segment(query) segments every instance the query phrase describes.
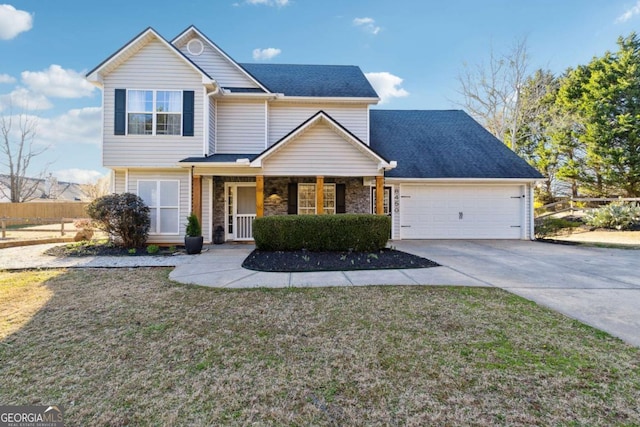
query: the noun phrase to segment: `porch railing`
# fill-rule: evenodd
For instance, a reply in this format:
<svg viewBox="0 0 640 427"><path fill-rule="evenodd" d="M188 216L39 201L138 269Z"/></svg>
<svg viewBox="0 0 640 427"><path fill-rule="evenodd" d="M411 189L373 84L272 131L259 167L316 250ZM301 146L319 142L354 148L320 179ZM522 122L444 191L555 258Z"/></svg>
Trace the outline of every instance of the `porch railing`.
<svg viewBox="0 0 640 427"><path fill-rule="evenodd" d="M236 214L236 231L235 240L253 240L252 225L252 221L256 218L256 214Z"/></svg>

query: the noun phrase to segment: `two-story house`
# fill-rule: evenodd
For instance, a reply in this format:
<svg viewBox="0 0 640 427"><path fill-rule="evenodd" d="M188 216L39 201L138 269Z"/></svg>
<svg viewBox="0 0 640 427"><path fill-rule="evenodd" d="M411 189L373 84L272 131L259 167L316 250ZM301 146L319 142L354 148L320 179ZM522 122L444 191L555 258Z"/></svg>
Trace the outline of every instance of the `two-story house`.
<svg viewBox="0 0 640 427"><path fill-rule="evenodd" d="M264 215L366 213L386 214L392 217L392 239L467 238L531 239L533 235L533 184L542 176L462 111L408 111L371 109L380 98L357 66L260 64L238 63L192 25L169 42L149 27L90 72L86 78L103 89L103 165L113 171L112 191L137 193L151 207L151 242L182 243L187 215L193 212L201 219L205 241L211 241L215 229L222 226L226 240L252 240L252 219Z"/></svg>

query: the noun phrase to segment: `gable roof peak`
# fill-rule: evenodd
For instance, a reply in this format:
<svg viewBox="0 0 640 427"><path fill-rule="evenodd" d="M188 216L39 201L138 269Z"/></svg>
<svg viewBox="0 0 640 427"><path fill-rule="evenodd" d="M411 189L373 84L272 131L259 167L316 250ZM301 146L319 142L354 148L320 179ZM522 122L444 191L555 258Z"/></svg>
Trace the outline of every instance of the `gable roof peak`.
<svg viewBox="0 0 640 427"><path fill-rule="evenodd" d="M256 84L260 88L269 94L271 91L260 81L256 78L229 55L194 25L192 24L174 38L171 42L172 45L177 48L181 47L189 39L189 35L194 34L208 44L210 48L214 50L240 72Z"/></svg>
<svg viewBox="0 0 640 427"><path fill-rule="evenodd" d="M86 74L86 78L91 82L100 84L102 80L102 76L112 71L149 43L153 39L157 40L196 71L202 75L203 83L209 83L217 85L213 79L203 70L172 44L170 43L153 28L149 26L93 69Z"/></svg>

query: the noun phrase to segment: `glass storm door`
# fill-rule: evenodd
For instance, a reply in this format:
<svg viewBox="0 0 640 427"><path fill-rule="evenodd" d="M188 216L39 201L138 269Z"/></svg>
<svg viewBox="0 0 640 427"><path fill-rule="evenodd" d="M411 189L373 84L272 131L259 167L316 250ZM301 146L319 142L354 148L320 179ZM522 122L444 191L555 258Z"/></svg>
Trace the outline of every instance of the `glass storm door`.
<svg viewBox="0 0 640 427"><path fill-rule="evenodd" d="M253 240L252 227L252 222L256 215L256 189L255 184L251 183L250 185L232 184L227 187L226 198L226 216L225 223L228 240L244 241Z"/></svg>

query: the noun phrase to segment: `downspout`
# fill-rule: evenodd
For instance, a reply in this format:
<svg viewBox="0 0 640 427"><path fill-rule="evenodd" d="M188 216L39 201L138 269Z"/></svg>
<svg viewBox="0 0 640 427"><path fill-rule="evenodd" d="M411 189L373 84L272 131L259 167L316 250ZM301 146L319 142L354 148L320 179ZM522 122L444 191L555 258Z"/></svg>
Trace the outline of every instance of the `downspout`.
<svg viewBox="0 0 640 427"><path fill-rule="evenodd" d="M192 165L190 170L189 183L189 192L190 196L189 209L189 213L192 214L193 212L193 184L194 166Z"/></svg>

